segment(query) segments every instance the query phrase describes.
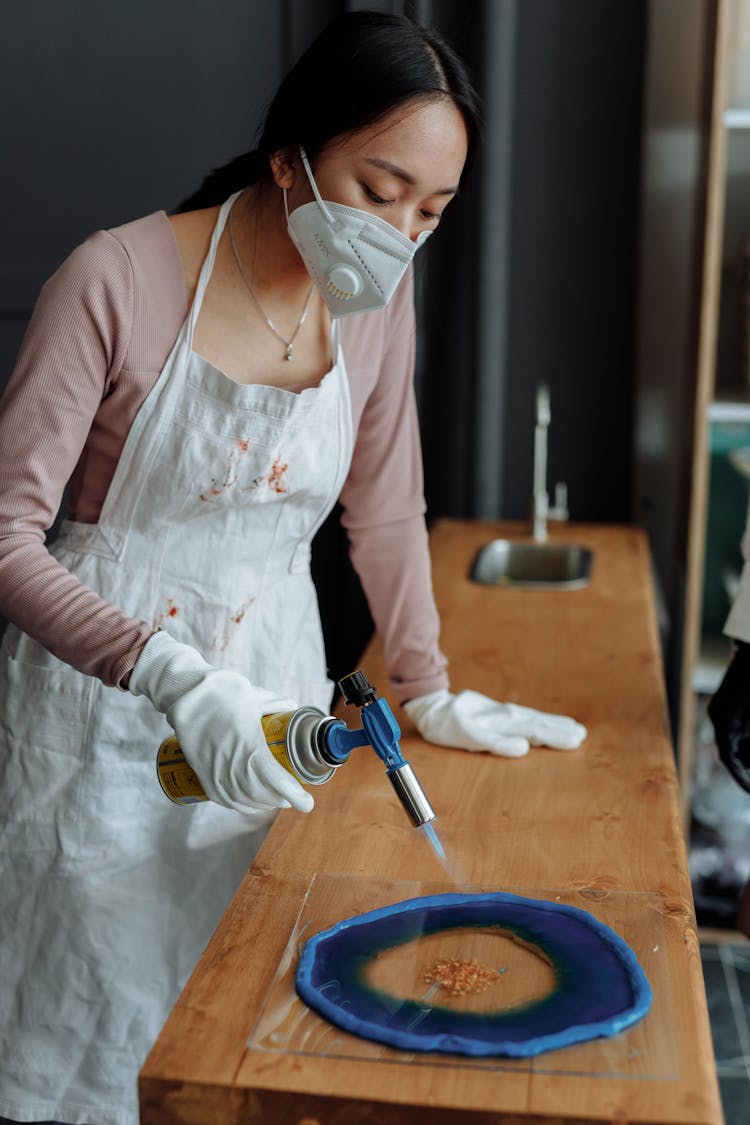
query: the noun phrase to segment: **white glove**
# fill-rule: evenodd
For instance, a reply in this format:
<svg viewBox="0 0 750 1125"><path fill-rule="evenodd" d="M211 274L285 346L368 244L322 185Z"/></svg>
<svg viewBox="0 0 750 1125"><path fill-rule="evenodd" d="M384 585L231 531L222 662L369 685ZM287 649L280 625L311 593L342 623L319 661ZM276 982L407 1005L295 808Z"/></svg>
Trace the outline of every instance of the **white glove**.
<svg viewBox="0 0 750 1125"><path fill-rule="evenodd" d="M175 731L183 752L209 799L232 810L246 813L292 807L308 813L314 805L313 797L273 756L266 743L260 719L263 714L295 709L297 704L256 686L238 672L212 667L193 647L177 642L167 632L159 631L149 639L131 673L128 688L133 695L145 695L157 710L164 713Z"/></svg>
<svg viewBox="0 0 750 1125"><path fill-rule="evenodd" d="M588 734L586 728L571 718L541 712L510 703L500 703L474 691L465 691L455 694L443 689L402 704L404 709L425 740L439 745L475 751L485 751L510 757L519 757L528 753L531 744L548 746L558 749L576 749Z"/></svg>

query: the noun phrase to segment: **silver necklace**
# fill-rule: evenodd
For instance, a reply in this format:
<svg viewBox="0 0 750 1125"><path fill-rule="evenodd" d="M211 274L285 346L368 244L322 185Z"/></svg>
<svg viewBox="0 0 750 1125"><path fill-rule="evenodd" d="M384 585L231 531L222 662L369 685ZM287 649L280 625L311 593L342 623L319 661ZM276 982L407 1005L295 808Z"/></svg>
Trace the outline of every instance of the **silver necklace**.
<svg viewBox="0 0 750 1125"><path fill-rule="evenodd" d="M284 346L286 350L285 358L288 362L293 360L293 343L307 316L313 295L314 285L312 285L308 294L300 317L289 339L284 338L262 308L244 268L234 237L232 218L234 207L229 212L229 229L230 241L235 261L245 284L258 311L271 331Z"/></svg>

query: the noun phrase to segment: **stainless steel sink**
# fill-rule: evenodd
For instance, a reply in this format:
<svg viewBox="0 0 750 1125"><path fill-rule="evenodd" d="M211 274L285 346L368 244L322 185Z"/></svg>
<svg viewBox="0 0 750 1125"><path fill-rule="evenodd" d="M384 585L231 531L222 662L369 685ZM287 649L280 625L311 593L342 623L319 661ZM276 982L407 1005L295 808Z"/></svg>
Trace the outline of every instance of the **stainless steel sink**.
<svg viewBox="0 0 750 1125"><path fill-rule="evenodd" d="M470 573L470 579L480 583L498 586L524 586L538 589L547 588L575 589L586 586L590 581L592 553L588 548L570 544L523 542L498 539L487 543L475 557Z"/></svg>

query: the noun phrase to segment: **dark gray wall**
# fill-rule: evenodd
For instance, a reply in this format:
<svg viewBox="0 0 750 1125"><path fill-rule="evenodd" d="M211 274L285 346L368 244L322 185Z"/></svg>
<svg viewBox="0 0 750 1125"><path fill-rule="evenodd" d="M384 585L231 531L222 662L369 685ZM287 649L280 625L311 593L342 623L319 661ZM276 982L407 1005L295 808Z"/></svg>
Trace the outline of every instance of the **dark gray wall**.
<svg viewBox="0 0 750 1125"><path fill-rule="evenodd" d="M90 0L3 0L0 17L0 142L3 164L0 222L0 381L6 381L27 318L42 284L72 248L96 228L109 227L162 208L169 209L196 186L205 171L252 146L258 115L282 75L287 37L285 6L274 0L164 0L119 4Z"/></svg>
<svg viewBox="0 0 750 1125"><path fill-rule="evenodd" d="M634 432L634 520L647 529L663 598L663 612L672 624L666 646L667 685L675 733L678 719L690 500L706 180L709 95L711 87L710 57L716 6L708 0L660 0L650 5L643 138L643 200L639 238L637 405Z"/></svg>
<svg viewBox="0 0 750 1125"><path fill-rule="evenodd" d="M549 436L549 481L567 480L571 519L628 522L631 517L632 434L635 388L636 285L642 89L645 45L645 4L590 0L551 5L547 0L523 0L518 9L512 193L506 411L508 423L504 435L504 515L527 517L532 489L532 433L536 385L546 382L550 386L552 421Z"/></svg>
<svg viewBox="0 0 750 1125"><path fill-rule="evenodd" d="M420 397L430 515L529 517L532 486L534 399L538 383L551 387L550 480L567 480L572 519L629 521L632 514L632 435L636 381L635 364L636 297L642 95L646 41L646 3L592 0L502 0L512 43L489 56L467 35L467 52L485 97L491 94L488 134L500 126L505 131L505 162L487 162L484 145L477 172L429 253ZM495 318L504 331L493 363L501 401L488 403L480 327L471 317L490 285L496 290ZM487 480L488 455L475 459L476 436L485 423L489 407L500 463L491 465L500 487ZM501 215L504 230L503 259L488 259L486 249ZM513 72L505 90L498 90L494 67L501 52ZM442 291L451 291L451 306L443 308L435 298ZM485 6L494 14L499 2Z"/></svg>

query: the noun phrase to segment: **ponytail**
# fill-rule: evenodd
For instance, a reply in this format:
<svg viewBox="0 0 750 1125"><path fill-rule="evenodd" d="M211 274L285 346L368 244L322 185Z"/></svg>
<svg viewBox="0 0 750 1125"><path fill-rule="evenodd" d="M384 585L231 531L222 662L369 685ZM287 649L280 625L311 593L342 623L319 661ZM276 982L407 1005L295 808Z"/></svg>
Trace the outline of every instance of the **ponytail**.
<svg viewBox="0 0 750 1125"><path fill-rule="evenodd" d="M205 178L197 190L178 204L174 213L178 213L210 207L223 203L229 196L259 181L269 172L268 162L257 148L256 149L240 155L226 164L211 171Z"/></svg>

